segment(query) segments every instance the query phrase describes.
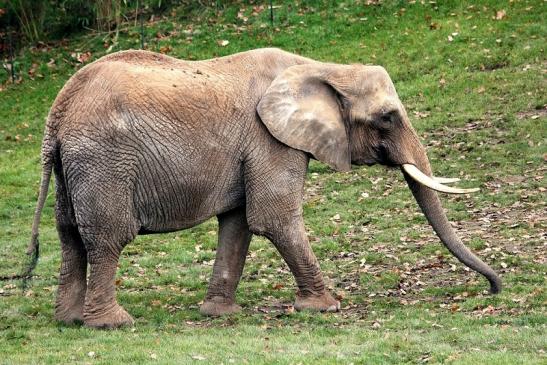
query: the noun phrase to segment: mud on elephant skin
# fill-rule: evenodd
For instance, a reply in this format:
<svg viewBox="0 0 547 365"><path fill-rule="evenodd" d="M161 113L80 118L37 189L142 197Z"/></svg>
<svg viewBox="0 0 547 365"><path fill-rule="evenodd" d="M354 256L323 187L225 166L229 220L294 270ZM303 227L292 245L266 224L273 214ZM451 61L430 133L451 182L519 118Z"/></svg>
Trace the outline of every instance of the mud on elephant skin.
<svg viewBox="0 0 547 365"><path fill-rule="evenodd" d="M340 305L326 290L319 264L309 245L302 216L303 185L310 157L328 164L336 171L349 171L352 165L381 164L400 167L416 200L441 240L459 260L488 279L493 293L500 291L501 282L494 272L464 246L449 224L435 190L453 193L466 193L471 191L445 186L454 179L433 179L429 162L387 72L380 66L344 65L319 62L276 49L258 49L225 57L202 61L185 61L145 51L125 51L106 56L81 69L66 84L55 100L47 120L42 148L43 173L30 250L37 251L39 222L52 170L56 181L56 221L62 249L62 259L55 312L55 319L68 323L81 320L86 326L111 328L133 323L133 319L116 301L114 280L121 250L139 234L175 231L194 226L213 216L219 220L219 240L214 267L202 313L212 315L236 312L235 293L241 275L252 234L262 235L270 239L288 265L296 280L298 291L295 307L300 310L337 311Z"/></svg>

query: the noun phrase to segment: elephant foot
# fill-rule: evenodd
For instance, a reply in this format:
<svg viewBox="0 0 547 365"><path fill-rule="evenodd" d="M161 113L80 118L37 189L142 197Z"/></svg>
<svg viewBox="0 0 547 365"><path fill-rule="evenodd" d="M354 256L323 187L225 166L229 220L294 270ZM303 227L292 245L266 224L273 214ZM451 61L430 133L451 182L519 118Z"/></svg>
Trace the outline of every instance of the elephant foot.
<svg viewBox="0 0 547 365"><path fill-rule="evenodd" d="M58 295L55 305L55 313L54 318L58 321L68 325L75 324L80 324L84 322L84 317L83 312L85 296L85 288L82 290L69 292L68 295Z"/></svg>
<svg viewBox="0 0 547 365"><path fill-rule="evenodd" d="M340 310L340 302L334 299L328 292L324 292L323 294L319 295L312 295L302 296L298 293L297 295L294 307L297 311L307 310L325 312L336 312Z"/></svg>
<svg viewBox="0 0 547 365"><path fill-rule="evenodd" d="M200 313L207 316L211 316L215 317L220 316L236 313L241 311L241 307L235 303L224 298L216 296L209 299L206 299L200 308Z"/></svg>
<svg viewBox="0 0 547 365"><path fill-rule="evenodd" d="M132 326L134 322L133 318L120 306L117 303L113 308L105 313L98 316L86 313L84 316L84 325L88 327L96 328L101 329L111 329L118 328L124 326Z"/></svg>
<svg viewBox="0 0 547 365"><path fill-rule="evenodd" d="M78 307L80 308L72 308L63 310L58 308L56 308L54 317L56 321L62 322L67 325L76 324L80 324L84 323L83 306Z"/></svg>

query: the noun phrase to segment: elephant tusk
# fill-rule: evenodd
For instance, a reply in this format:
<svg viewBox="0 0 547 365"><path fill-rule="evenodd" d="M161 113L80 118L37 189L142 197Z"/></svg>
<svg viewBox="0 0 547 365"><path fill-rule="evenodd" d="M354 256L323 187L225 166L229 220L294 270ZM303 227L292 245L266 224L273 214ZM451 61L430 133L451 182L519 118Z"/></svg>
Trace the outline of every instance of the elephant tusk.
<svg viewBox="0 0 547 365"><path fill-rule="evenodd" d="M456 194L463 194L475 192L479 190L478 188L463 189L459 188L448 187L428 176L421 171L415 166L411 164L403 164L402 167L404 171L410 175L413 179L422 184L432 189L440 192Z"/></svg>
<svg viewBox="0 0 547 365"><path fill-rule="evenodd" d="M461 180L458 178L453 178L437 177L433 176L432 179L441 184L448 184L458 182Z"/></svg>

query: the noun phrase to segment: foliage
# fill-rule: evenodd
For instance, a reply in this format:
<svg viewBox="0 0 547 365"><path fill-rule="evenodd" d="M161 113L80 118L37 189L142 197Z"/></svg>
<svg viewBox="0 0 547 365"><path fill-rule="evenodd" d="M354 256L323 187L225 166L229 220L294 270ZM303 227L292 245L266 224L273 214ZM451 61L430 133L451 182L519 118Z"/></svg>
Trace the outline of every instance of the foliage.
<svg viewBox="0 0 547 365"><path fill-rule="evenodd" d="M69 36L80 31L92 28L102 32L115 31L124 18L128 19L143 13L149 15L163 12L176 2L172 0L96 0L90 1L82 0L0 0L0 29L13 28L21 34L27 44L34 44L39 41L47 41Z"/></svg>
<svg viewBox="0 0 547 365"><path fill-rule="evenodd" d="M121 12L121 0L95 0L94 5L96 16L96 22L98 30L110 30L111 25L114 21L116 28L120 22Z"/></svg>
<svg viewBox="0 0 547 365"><path fill-rule="evenodd" d="M47 1L43 0L7 0L8 9L17 20L22 34L31 42L35 42L41 39L43 35L43 29L47 6Z"/></svg>
<svg viewBox="0 0 547 365"><path fill-rule="evenodd" d="M264 239L254 237L238 294L243 314L211 320L200 316L197 309L204 296L215 253L217 223L213 220L186 231L141 237L125 248L118 273L118 298L137 321L136 327L107 332L57 325L52 318L60 255L53 217L53 196L48 197L41 228L42 255L31 290L22 294L15 281L0 283L0 349L5 363L247 363L380 364L389 363L520 364L545 363L546 337L545 179L547 99L544 91L545 41L544 2L483 0L467 4L459 1L421 2L347 0L342 3L327 1L276 2L275 23L270 27L267 5L237 2L205 7L196 2L167 9L165 18L146 19L145 48L187 59L205 59L263 46L274 46L328 62L380 64L387 68L411 119L428 150L436 174L459 177L481 187L481 193L465 197L442 196L443 203L463 241L502 275L505 287L499 296L488 296L483 278L467 271L440 244L416 206L398 171L375 167L354 168L351 173L332 173L323 165L313 162L309 172L304 213L310 239L332 291L343 301L341 313L316 315L293 312L294 280L274 248ZM132 20L121 25L117 44L103 34L80 34L68 40L23 49L18 58L19 84L13 85L0 73L0 276L16 273L23 266L40 177L39 150L45 115L61 87L77 69L108 52L140 46L140 27Z"/></svg>

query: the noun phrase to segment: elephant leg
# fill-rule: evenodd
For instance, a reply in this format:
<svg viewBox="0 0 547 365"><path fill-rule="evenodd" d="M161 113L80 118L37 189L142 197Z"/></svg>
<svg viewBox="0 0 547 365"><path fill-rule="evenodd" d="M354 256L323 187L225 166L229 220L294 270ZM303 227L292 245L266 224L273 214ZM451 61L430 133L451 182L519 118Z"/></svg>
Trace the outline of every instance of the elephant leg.
<svg viewBox="0 0 547 365"><path fill-rule="evenodd" d="M61 242L61 252L62 254L58 288L55 306L55 319L68 324L78 322L82 323L84 319L83 314L85 297L87 285L86 280L87 259L86 255L86 251L76 226L70 225L58 225L58 231Z"/></svg>
<svg viewBox="0 0 547 365"><path fill-rule="evenodd" d="M115 277L120 255L124 246L136 237L138 230L138 225L127 206L123 191L114 188L101 191L104 195L96 192L91 196L84 194L73 201L78 219L78 226L87 251L87 258L90 268L84 307L84 324L89 327L102 328L115 328L125 325L133 325L133 319L116 301Z"/></svg>
<svg viewBox="0 0 547 365"><path fill-rule="evenodd" d="M97 328L115 328L127 325L132 325L134 321L130 315L117 303L115 289L115 278L119 257L122 249L121 245L108 244L99 248L88 248L88 259L90 266L90 271L84 307L84 325Z"/></svg>
<svg viewBox="0 0 547 365"><path fill-rule="evenodd" d="M298 291L295 303L296 310L338 311L341 304L333 298L326 290L323 278L318 261L312 250L307 237L302 214L302 198L308 162L308 157L304 152L288 148L282 145L278 144L272 146L268 156L259 158L255 156L249 160L245 167L247 218L252 233L265 236L272 242L288 265L295 278L298 287Z"/></svg>
<svg viewBox="0 0 547 365"><path fill-rule="evenodd" d="M84 303L87 286L86 280L87 260L87 253L72 215L62 174L62 170L56 167L56 206L55 210L56 216L56 224L61 244L61 264L55 309L55 319L62 322L69 324L77 322L83 322L83 313Z"/></svg>
<svg viewBox="0 0 547 365"><path fill-rule="evenodd" d="M203 315L216 316L233 313L240 311L241 307L235 303L235 292L241 276L252 235L249 231L244 208L239 208L218 216L219 226L219 239L214 267L207 294L204 302L201 306L200 311Z"/></svg>
<svg viewBox="0 0 547 365"><path fill-rule="evenodd" d="M289 267L297 282L298 290L294 306L296 310L333 311L338 311L340 308L340 303L326 290L320 267L317 259L310 246L305 229L302 216L299 215L289 220L280 222L276 224L274 229L267 233L266 235L273 243Z"/></svg>

